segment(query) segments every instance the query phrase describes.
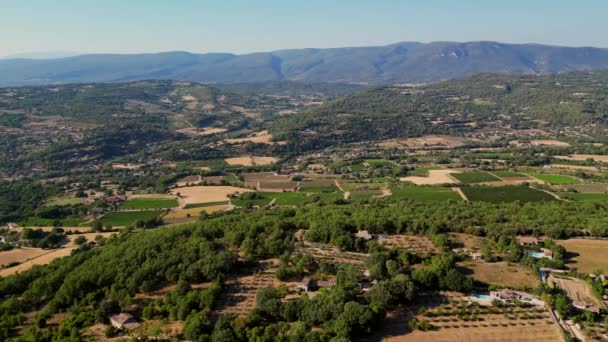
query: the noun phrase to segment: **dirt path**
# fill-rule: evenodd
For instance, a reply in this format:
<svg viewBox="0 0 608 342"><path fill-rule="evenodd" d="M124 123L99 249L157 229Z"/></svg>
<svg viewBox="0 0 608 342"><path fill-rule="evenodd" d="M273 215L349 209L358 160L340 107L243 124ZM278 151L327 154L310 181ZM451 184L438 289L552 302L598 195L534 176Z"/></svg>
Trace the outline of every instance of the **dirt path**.
<svg viewBox="0 0 608 342"><path fill-rule="evenodd" d="M344 191L344 199L347 200L349 199L351 194L350 191L346 191L345 193Z"/></svg>
<svg viewBox="0 0 608 342"><path fill-rule="evenodd" d="M338 179L334 180L334 182L336 186L340 191L345 192L345 191L342 187L338 180L336 180Z"/></svg>
<svg viewBox="0 0 608 342"><path fill-rule="evenodd" d="M468 202L469 201L465 194L464 193L461 189L462 188L456 187L452 187L451 189L459 194L462 199L466 202Z"/></svg>
<svg viewBox="0 0 608 342"><path fill-rule="evenodd" d="M274 198L269 202L268 206L273 206L276 201L276 198Z"/></svg>
<svg viewBox="0 0 608 342"><path fill-rule="evenodd" d="M392 191L391 193L390 189L382 189L382 193L379 197L378 195L377 198L381 198L390 196L392 195Z"/></svg>
<svg viewBox="0 0 608 342"><path fill-rule="evenodd" d="M556 194L546 190L540 189L535 189L544 192L550 195L556 199L560 201L571 202L568 200L564 199L560 197Z"/></svg>

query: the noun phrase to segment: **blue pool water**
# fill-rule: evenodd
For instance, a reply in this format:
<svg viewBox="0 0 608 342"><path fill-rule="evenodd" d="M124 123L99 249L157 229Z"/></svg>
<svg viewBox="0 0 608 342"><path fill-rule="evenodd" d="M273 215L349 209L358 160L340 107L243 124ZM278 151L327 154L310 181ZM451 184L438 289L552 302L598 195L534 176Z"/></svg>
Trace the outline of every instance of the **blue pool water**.
<svg viewBox="0 0 608 342"><path fill-rule="evenodd" d="M543 258L546 256L543 253L539 252L532 251L528 251L528 255L529 255L535 258Z"/></svg>
<svg viewBox="0 0 608 342"><path fill-rule="evenodd" d="M475 294L474 297L478 299L485 300L489 300L490 298L490 296L489 295L481 294Z"/></svg>

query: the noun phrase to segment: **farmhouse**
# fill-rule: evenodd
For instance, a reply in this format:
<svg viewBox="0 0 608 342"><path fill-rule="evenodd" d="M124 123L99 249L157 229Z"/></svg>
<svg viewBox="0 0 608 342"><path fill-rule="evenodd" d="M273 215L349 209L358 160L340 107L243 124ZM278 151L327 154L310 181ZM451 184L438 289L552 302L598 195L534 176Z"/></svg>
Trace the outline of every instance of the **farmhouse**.
<svg viewBox="0 0 608 342"><path fill-rule="evenodd" d="M494 300L495 299L505 303L516 300L533 305L539 306L543 306L544 302L527 293L505 289L495 291L490 291L490 298Z"/></svg>
<svg viewBox="0 0 608 342"><path fill-rule="evenodd" d="M543 240L533 236L517 236L516 239L517 243L522 246L534 246L539 244Z"/></svg>
<svg viewBox="0 0 608 342"><path fill-rule="evenodd" d="M552 250L545 248L541 248L541 251L546 258L552 259L553 255L553 254Z"/></svg>
<svg viewBox="0 0 608 342"><path fill-rule="evenodd" d="M119 204L125 201L128 198L124 195L121 195L117 196L110 196L106 197L106 201L109 203L115 204Z"/></svg>
<svg viewBox="0 0 608 342"><path fill-rule="evenodd" d="M133 316L127 313L119 313L121 314L111 316L110 321L111 325L118 329L123 329L131 330L136 328L140 325L135 319Z"/></svg>
<svg viewBox="0 0 608 342"><path fill-rule="evenodd" d="M321 288L331 288L336 285L335 284L334 282L330 281L325 281L321 280L317 281L308 277L305 277L300 283L297 287L307 292L312 292L317 290Z"/></svg>

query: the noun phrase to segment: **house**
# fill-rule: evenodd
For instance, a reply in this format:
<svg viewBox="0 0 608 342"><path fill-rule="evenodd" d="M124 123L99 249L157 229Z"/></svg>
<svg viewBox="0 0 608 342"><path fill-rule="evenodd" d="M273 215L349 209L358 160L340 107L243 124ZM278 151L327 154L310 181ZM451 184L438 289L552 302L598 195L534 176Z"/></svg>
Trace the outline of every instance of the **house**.
<svg viewBox="0 0 608 342"><path fill-rule="evenodd" d="M544 248L540 248L541 252L546 258L552 259L553 255L553 253L551 249Z"/></svg>
<svg viewBox="0 0 608 342"><path fill-rule="evenodd" d="M535 297L534 296L524 292L510 290L508 289L504 289L496 291L490 291L490 298L493 300L498 300L504 303L510 302L515 300L533 305L539 306L543 306L544 302Z"/></svg>
<svg viewBox="0 0 608 342"><path fill-rule="evenodd" d="M364 239L364 240L368 241L372 239L373 239L373 235L369 233L370 232L366 230L362 230L355 233L355 237L358 238Z"/></svg>
<svg viewBox="0 0 608 342"><path fill-rule="evenodd" d="M539 243L543 240L533 236L517 236L516 239L517 243L522 246L535 246L539 244Z"/></svg>
<svg viewBox="0 0 608 342"><path fill-rule="evenodd" d="M110 317L110 321L111 325L118 329L123 329L131 330L136 328L140 325L135 319L133 316L127 313L119 313L121 314L114 315Z"/></svg>
<svg viewBox="0 0 608 342"><path fill-rule="evenodd" d="M470 254L472 260L475 261L483 261L483 254L479 252L475 252Z"/></svg>
<svg viewBox="0 0 608 342"><path fill-rule="evenodd" d="M314 280L308 277L304 277L298 286L301 289L307 292L310 292L315 290L316 288L316 284Z"/></svg>
<svg viewBox="0 0 608 342"><path fill-rule="evenodd" d="M116 196L110 196L106 197L106 201L109 203L115 204L119 204L125 201L128 198L124 195L120 195Z"/></svg>
<svg viewBox="0 0 608 342"><path fill-rule="evenodd" d="M105 209L100 207L96 207L91 209L91 213L93 217L97 217L104 214L105 213Z"/></svg>
<svg viewBox="0 0 608 342"><path fill-rule="evenodd" d="M335 282L331 281L326 281L320 280L316 282L316 285L317 289L324 288L330 289L334 287L335 286Z"/></svg>

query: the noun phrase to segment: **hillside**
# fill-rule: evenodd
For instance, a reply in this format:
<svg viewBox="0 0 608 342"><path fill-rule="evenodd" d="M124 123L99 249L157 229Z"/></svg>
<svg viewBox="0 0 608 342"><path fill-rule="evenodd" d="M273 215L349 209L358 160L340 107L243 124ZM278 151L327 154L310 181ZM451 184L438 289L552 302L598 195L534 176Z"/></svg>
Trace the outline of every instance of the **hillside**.
<svg viewBox="0 0 608 342"><path fill-rule="evenodd" d="M464 77L483 72L514 74L547 74L568 71L608 68L608 49L590 48L574 48L527 44L505 44L493 42L477 42L457 43L449 42L417 43L405 42L385 46L288 50L238 55L222 53L196 54L184 52L170 52L150 54L116 55L108 54L86 55L65 58L41 60L23 59L0 59L0 86L58 84L88 82L115 82L151 79L168 79L201 82L224 83L287 80L314 82L413 83L419 83Z"/></svg>

